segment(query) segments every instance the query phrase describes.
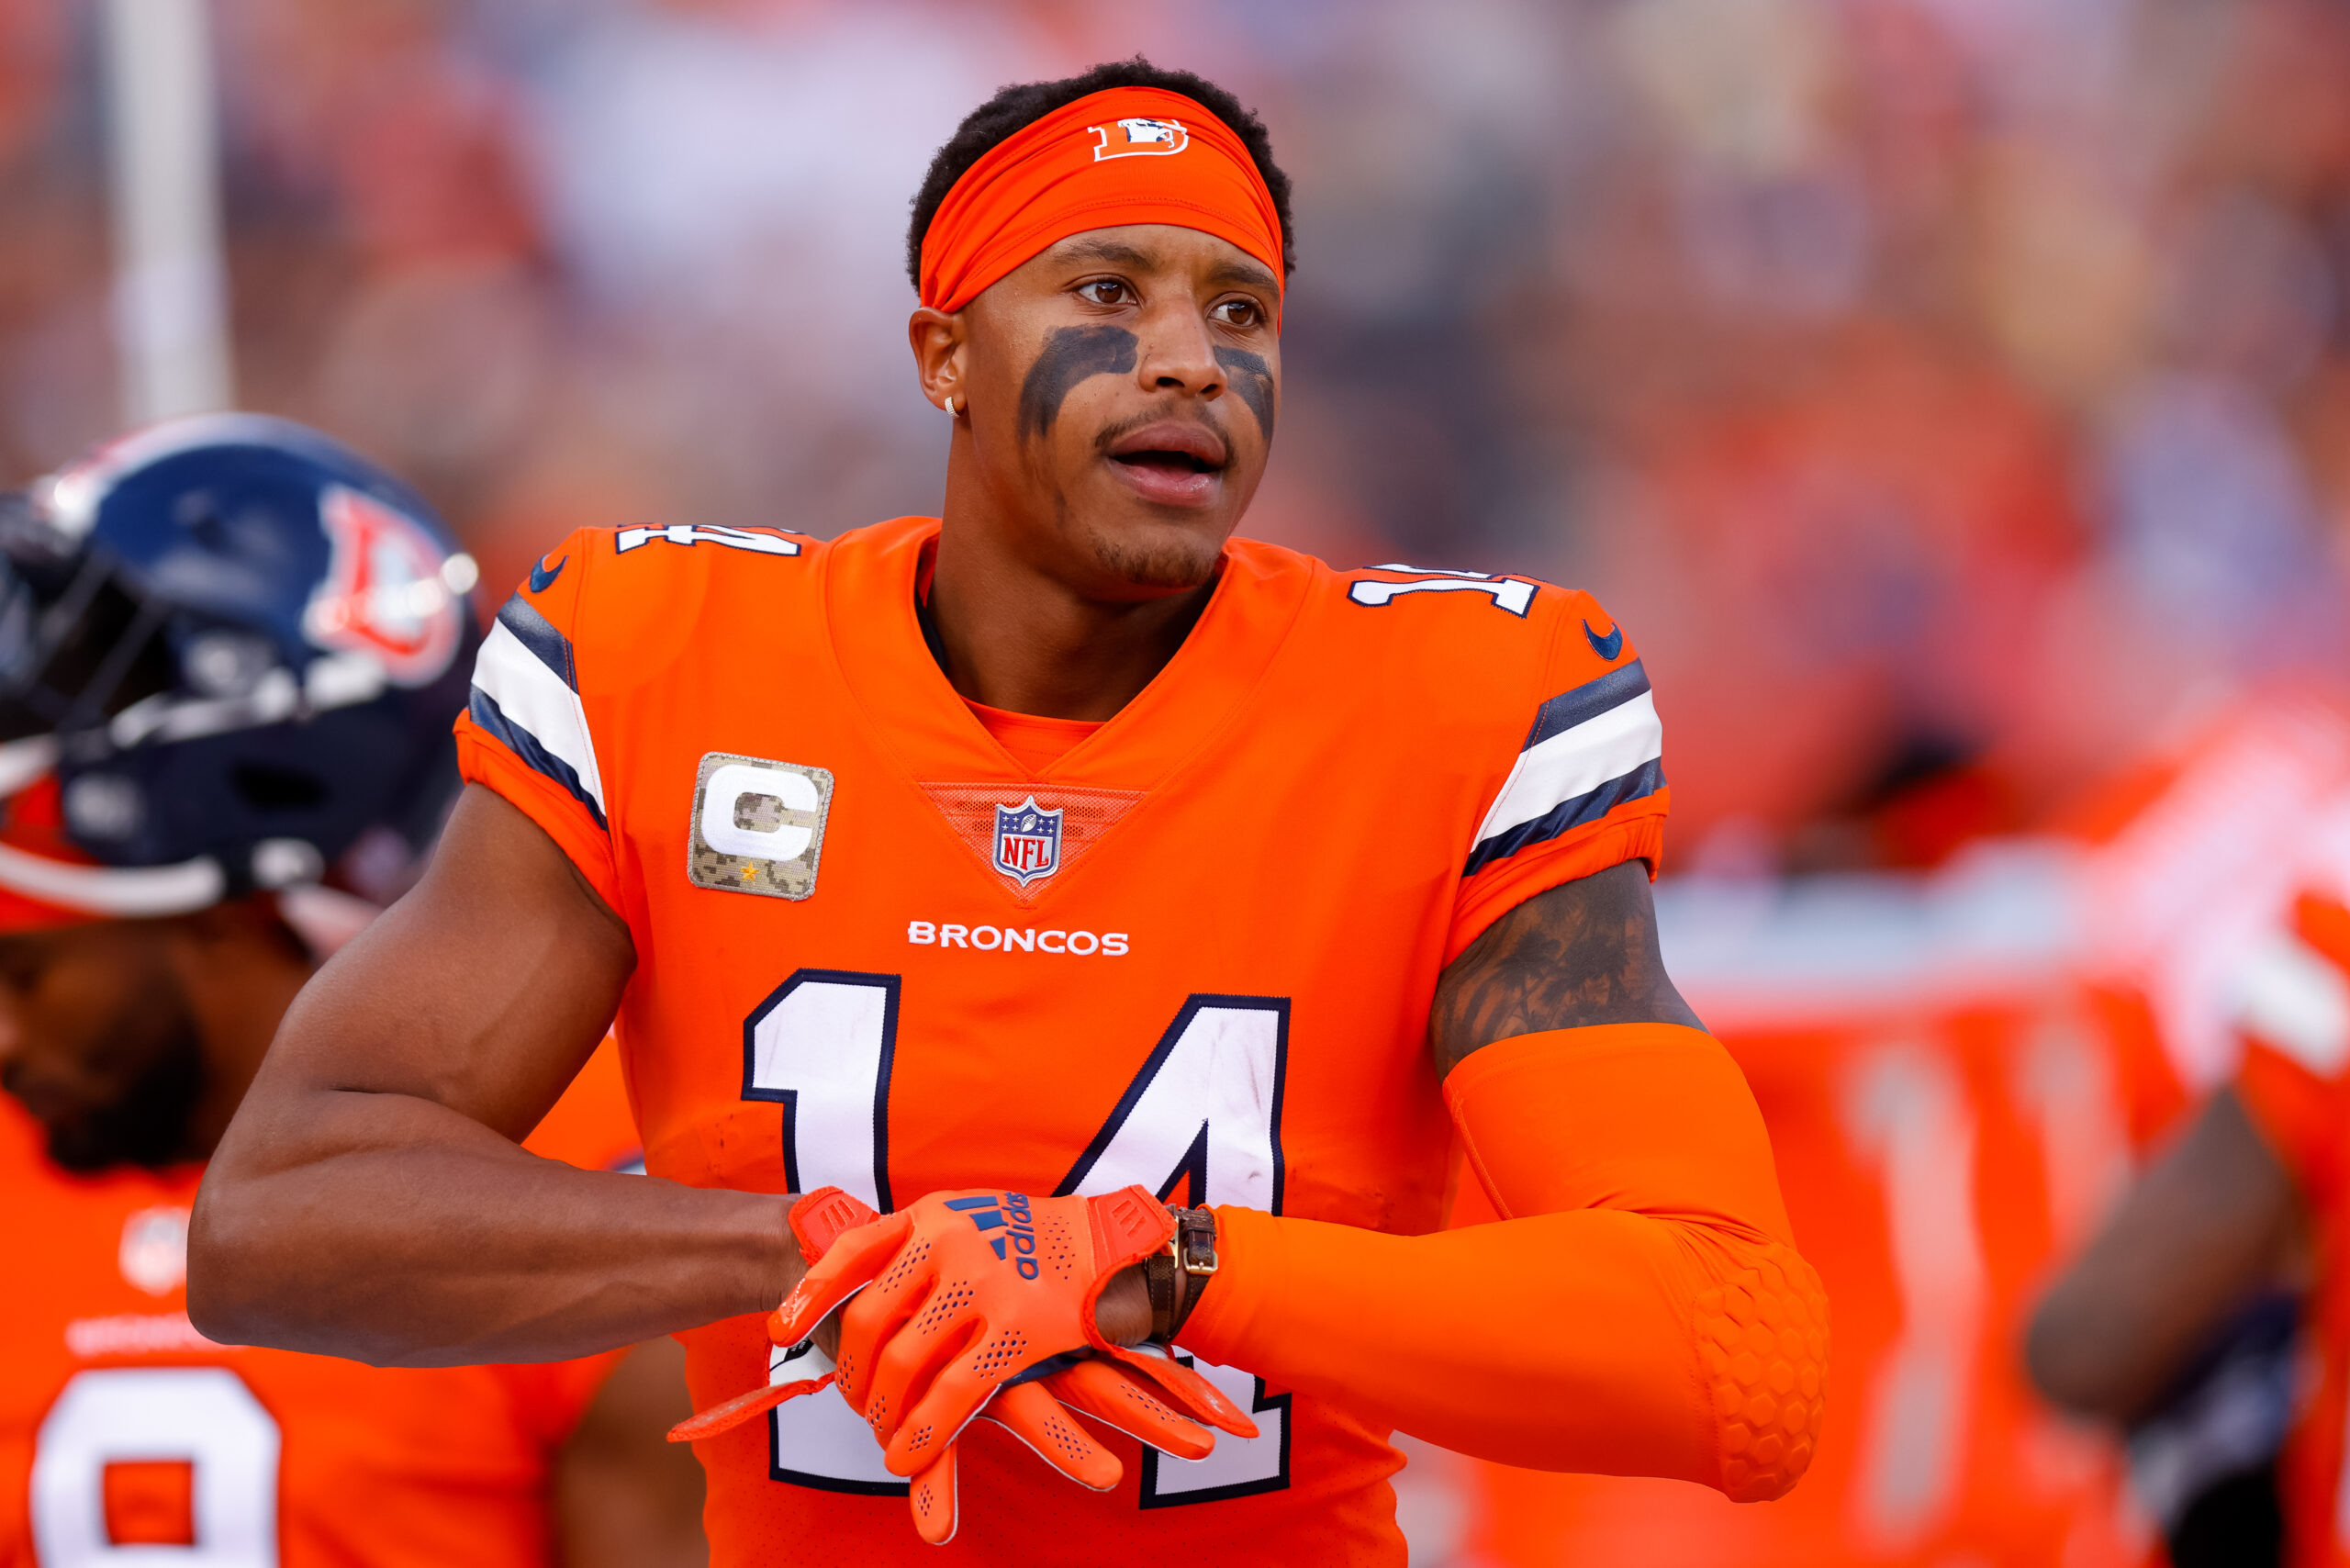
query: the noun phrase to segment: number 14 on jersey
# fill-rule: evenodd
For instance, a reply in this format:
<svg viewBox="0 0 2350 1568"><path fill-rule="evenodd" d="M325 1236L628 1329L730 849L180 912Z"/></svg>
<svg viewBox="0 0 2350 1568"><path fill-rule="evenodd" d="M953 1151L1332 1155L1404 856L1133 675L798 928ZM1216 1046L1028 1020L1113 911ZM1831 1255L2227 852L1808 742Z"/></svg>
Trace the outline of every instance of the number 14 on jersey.
<svg viewBox="0 0 2350 1568"><path fill-rule="evenodd" d="M1188 1176L1192 1202L1281 1211L1283 1174L1280 1128L1289 1007L1286 999L1196 993L1187 999L1102 1126L1055 1189L1056 1195L1101 1193L1137 1182L1166 1197ZM888 1174L889 1092L896 1046L899 976L804 969L787 980L745 1019L744 1097L781 1105L783 1159L791 1191L837 1185L886 1211L894 1206ZM1288 1485L1289 1395L1268 1396L1259 1379L1235 1369L1197 1362L1198 1370L1255 1417L1261 1433L1256 1439L1220 1438L1213 1455L1197 1462L1169 1460L1145 1448L1141 1506L1163 1506L1274 1491ZM771 1474L780 1481L839 1491L903 1494L907 1484L889 1474L864 1421L837 1396L788 1402L771 1414ZM811 1366L777 1361L770 1375L779 1379L812 1376Z"/></svg>

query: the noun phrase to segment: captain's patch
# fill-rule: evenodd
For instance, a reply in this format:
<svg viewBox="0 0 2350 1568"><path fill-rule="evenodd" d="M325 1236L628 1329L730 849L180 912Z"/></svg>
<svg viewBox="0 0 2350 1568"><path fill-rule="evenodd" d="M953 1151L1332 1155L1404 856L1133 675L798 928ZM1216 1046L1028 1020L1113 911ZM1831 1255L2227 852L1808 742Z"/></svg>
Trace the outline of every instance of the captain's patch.
<svg viewBox="0 0 2350 1568"><path fill-rule="evenodd" d="M698 887L802 901L813 893L834 779L825 768L714 752L700 759L688 835L688 879Z"/></svg>

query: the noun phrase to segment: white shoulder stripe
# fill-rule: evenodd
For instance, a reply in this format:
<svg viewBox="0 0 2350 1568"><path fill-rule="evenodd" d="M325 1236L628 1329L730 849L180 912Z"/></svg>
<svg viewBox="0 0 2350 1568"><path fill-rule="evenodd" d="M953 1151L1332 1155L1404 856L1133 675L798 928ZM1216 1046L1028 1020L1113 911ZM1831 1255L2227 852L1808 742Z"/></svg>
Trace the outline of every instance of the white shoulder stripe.
<svg viewBox="0 0 2350 1568"><path fill-rule="evenodd" d="M1474 836L1479 844L1543 817L1563 804L1662 757L1662 729L1651 692L1643 691L1636 697L1542 741L1522 752Z"/></svg>
<svg viewBox="0 0 2350 1568"><path fill-rule="evenodd" d="M2350 1057L2350 981L2337 967L2290 933L2278 932L2247 956L2232 979L2235 1021L2244 1032L2281 1050L2318 1077L2333 1078Z"/></svg>
<svg viewBox="0 0 2350 1568"><path fill-rule="evenodd" d="M479 651L473 685L489 697L510 722L527 732L550 754L570 766L599 812L608 809L588 721L581 700L565 680L502 622L494 622Z"/></svg>

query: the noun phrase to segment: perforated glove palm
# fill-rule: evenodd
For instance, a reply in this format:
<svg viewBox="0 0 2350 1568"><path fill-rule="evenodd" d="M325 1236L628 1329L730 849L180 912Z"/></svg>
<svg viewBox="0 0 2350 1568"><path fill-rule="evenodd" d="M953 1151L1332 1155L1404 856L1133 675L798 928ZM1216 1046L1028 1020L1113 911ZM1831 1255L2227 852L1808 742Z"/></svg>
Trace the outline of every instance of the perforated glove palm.
<svg viewBox="0 0 2350 1568"><path fill-rule="evenodd" d="M912 1479L916 1526L925 1539L943 1542L955 1529L954 1438L983 1409L1069 1477L1098 1490L1116 1485L1120 1464L1054 1406L1057 1399L1181 1458L1203 1457L1214 1439L1186 1416L1241 1436L1255 1437L1256 1426L1206 1380L1159 1350L1116 1346L1101 1334L1093 1315L1102 1288L1114 1272L1165 1248L1175 1229L1166 1207L1138 1185L1101 1197L1037 1199L993 1189L939 1193L843 1238L779 1307L769 1331L778 1344L796 1343L844 1301L839 1366L843 1392L884 1444L886 1467Z"/></svg>
<svg viewBox="0 0 2350 1568"><path fill-rule="evenodd" d="M958 1522L955 1436L975 1417L997 1421L1068 1477L1098 1491L1117 1485L1123 1466L1061 1408L1077 1409L1178 1458L1201 1459L1213 1450L1213 1436L1181 1411L1241 1436L1256 1436L1255 1425L1202 1377L1154 1348L1109 1345L1093 1323L1093 1305L1109 1276L1164 1246L1174 1229L1164 1207L1138 1186L1105 1198L1035 1200L1002 1192L938 1193L887 1217L833 1188L811 1194L793 1209L792 1225L811 1271L768 1321L769 1338L780 1347L800 1344L845 1300L837 1377L845 1398L868 1418L892 1471L911 1477L910 1501L918 1534L934 1544L951 1540ZM826 1377L753 1390L679 1425L673 1440L708 1438L834 1380Z"/></svg>

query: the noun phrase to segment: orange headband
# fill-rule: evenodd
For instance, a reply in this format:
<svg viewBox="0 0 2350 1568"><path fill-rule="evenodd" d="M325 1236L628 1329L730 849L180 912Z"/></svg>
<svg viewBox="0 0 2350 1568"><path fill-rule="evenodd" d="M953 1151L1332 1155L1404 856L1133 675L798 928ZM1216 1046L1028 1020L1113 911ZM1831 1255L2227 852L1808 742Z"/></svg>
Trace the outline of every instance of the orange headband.
<svg viewBox="0 0 2350 1568"><path fill-rule="evenodd" d="M920 296L922 304L952 313L1052 244L1086 230L1157 222L1193 229L1225 239L1269 266L1278 280L1283 272L1280 223L1270 192L1240 138L1194 99L1155 87L1120 87L1081 97L1013 133L976 162L947 192L923 239Z"/></svg>

